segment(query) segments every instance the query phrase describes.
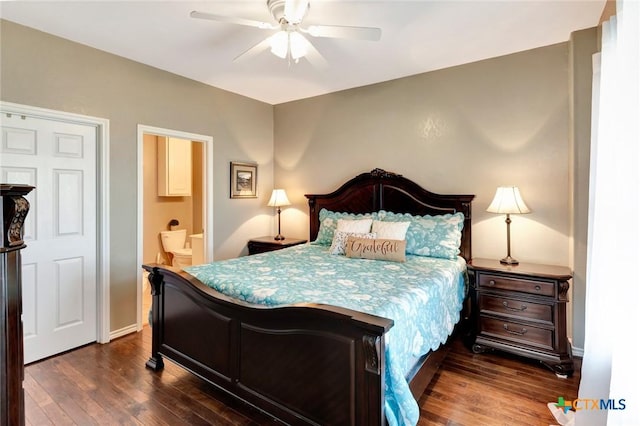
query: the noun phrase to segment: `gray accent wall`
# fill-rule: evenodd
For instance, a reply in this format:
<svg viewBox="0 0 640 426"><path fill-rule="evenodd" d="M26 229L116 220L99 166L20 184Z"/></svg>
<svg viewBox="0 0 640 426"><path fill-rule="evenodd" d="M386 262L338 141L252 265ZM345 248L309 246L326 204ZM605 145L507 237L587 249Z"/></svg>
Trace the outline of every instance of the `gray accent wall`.
<svg viewBox="0 0 640 426"><path fill-rule="evenodd" d="M473 206L473 257L500 259L506 255L506 216L485 212L499 185L517 185L532 214L511 216L511 254L520 261L574 266L573 223L586 224L587 209L573 210L575 193L580 199L588 193L588 161L573 158L589 146L591 93L583 81L590 72L590 49L572 48L572 41L491 59L275 106L275 173L277 187L285 187L294 206L282 212L285 234L308 238L306 193L324 193L332 191L349 178L378 167L401 174L435 193L476 194ZM574 300L576 316L574 346L581 348L583 344L584 277L580 271ZM577 264L583 267L585 254L580 250ZM580 84L574 85L571 73L580 74ZM584 35L588 40L595 40L595 31Z"/></svg>
<svg viewBox="0 0 640 426"><path fill-rule="evenodd" d="M542 48L327 95L275 106L275 125L276 183L290 191L297 203L304 203L303 192L326 192L359 173L378 167L404 175L434 192L476 194L473 209L473 252L476 257L501 258L506 254L506 233L505 216L485 212L499 185L517 185L532 214L512 215L511 236L512 255L522 261L567 265L569 261L570 207L569 77L568 43L562 43ZM295 232L304 233L304 221Z"/></svg>
<svg viewBox="0 0 640 426"><path fill-rule="evenodd" d="M136 265L137 220L137 128L139 124L211 136L214 142L214 189L214 255L217 260L246 254L246 243L249 238L269 234L272 224L272 209L266 206L273 182L273 106L203 84L139 63L3 20L0 29L1 44L0 94L3 101L104 118L110 121L110 266L111 331L116 331L136 324L136 286L140 265ZM258 199L229 199L229 161L252 161L258 163Z"/></svg>

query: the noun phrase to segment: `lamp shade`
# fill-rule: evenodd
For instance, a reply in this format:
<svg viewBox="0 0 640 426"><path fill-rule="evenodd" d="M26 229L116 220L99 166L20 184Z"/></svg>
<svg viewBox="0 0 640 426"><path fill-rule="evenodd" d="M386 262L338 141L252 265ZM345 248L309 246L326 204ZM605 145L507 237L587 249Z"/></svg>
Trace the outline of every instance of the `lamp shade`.
<svg viewBox="0 0 640 426"><path fill-rule="evenodd" d="M271 197L267 205L274 207L286 206L291 204L288 198L284 189L274 189L271 195Z"/></svg>
<svg viewBox="0 0 640 426"><path fill-rule="evenodd" d="M518 187L514 186L505 186L503 187L498 187L491 203L487 209L487 211L492 213L513 214L523 214L530 213L530 210L521 197Z"/></svg>

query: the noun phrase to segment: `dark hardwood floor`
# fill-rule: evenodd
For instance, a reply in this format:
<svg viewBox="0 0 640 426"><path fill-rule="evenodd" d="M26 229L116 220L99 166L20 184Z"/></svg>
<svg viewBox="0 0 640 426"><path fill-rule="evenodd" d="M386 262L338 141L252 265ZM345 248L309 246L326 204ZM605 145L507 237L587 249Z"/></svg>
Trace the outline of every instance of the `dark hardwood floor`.
<svg viewBox="0 0 640 426"><path fill-rule="evenodd" d="M67 353L28 365L25 370L25 400L27 425L34 425L221 425L270 425L275 423L259 412L233 400L213 387L168 361L163 372L155 373L144 367L150 351L150 329L146 326L142 332L122 337L106 345L92 344ZM546 405L562 396L566 399L576 399L580 375L580 360L576 360L577 371L572 378L562 379L536 362L512 356L494 353L475 355L466 349L459 339L455 339L441 369L419 401L421 412L420 425L549 425L555 422Z"/></svg>

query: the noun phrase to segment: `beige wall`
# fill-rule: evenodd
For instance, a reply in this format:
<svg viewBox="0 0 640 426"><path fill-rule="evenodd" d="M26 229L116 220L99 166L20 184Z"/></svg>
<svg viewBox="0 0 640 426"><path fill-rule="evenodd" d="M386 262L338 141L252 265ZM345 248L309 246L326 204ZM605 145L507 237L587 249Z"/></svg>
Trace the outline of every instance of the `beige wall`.
<svg viewBox="0 0 640 426"><path fill-rule="evenodd" d="M610 19L613 15L616 15L616 0L607 0L603 9L603 11L601 15L599 23L601 24L606 21Z"/></svg>
<svg viewBox="0 0 640 426"><path fill-rule="evenodd" d="M272 209L264 206L274 185L286 188L293 205L282 211L282 232L288 236L308 237L308 210L304 194L330 191L356 174L379 167L402 174L437 193L474 193L473 248L475 257L501 258L506 250L504 217L485 212L497 185L517 184L533 213L512 217L512 254L520 260L573 266L575 256L572 235L574 222L586 222L586 211L573 211L574 194L588 195L583 154L576 154L576 144L588 144L588 116L590 97L584 80L589 73L590 48L583 47L593 41L595 31L580 36L581 47L573 49L570 42L281 105L273 107L58 38L2 21L1 100L109 118L111 125L111 244L112 330L135 322L135 283L136 189L135 135L137 123L214 136L214 242L217 260L245 253L246 238L275 232L276 224ZM259 162L258 200L229 200L228 163L232 160ZM584 282L574 288L574 335L583 336ZM578 66L580 84L569 83ZM582 117L573 122L575 110Z"/></svg>
<svg viewBox="0 0 640 426"><path fill-rule="evenodd" d="M266 206L273 182L273 106L221 90L101 51L2 20L0 24L0 97L4 101L105 118L110 121L110 247L111 265L110 272L111 330L116 331L136 324L136 278L141 266L136 264L137 218L137 124L213 136L214 180L212 192L214 199L214 254L217 259L233 257L246 253L246 241L251 237L264 234L272 224L273 211ZM259 164L258 199L231 200L229 196L229 163L233 161L254 161Z"/></svg>
<svg viewBox="0 0 640 426"><path fill-rule="evenodd" d="M308 220L305 193L326 193L357 174L378 167L401 174L435 192L475 194L473 209L473 257L502 258L506 253L506 228L504 216L487 213L486 209L499 185L517 185L533 213L512 216L512 255L521 261L572 266L572 182L570 128L569 42L373 85L275 106L275 184L286 189L293 204L282 212L284 234L308 237ZM581 95L580 104L590 106L590 94ZM581 337L583 324L575 324ZM576 304L584 306L584 298ZM587 216L585 210L577 216Z"/></svg>
<svg viewBox="0 0 640 426"><path fill-rule="evenodd" d="M379 167L402 174L435 192L476 194L473 209L473 252L476 257L502 258L506 253L506 229L503 216L485 212L498 185L517 185L532 211L529 215L512 216L512 255L523 261L568 265L569 259L570 212L569 149L568 45L564 43L543 48L300 101L277 105L275 111L276 184L287 189L298 208L304 208L304 192L327 192L358 173ZM300 217L295 226L295 234L307 235L307 217Z"/></svg>

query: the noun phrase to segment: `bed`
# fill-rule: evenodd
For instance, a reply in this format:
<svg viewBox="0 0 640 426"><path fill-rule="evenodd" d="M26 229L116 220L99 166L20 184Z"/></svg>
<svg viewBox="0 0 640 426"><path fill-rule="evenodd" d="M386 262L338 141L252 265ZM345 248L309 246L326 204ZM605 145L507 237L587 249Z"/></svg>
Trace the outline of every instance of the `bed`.
<svg viewBox="0 0 640 426"><path fill-rule="evenodd" d="M334 424L373 425L406 423L384 414L390 387L387 371L388 338L395 322L385 317L350 308L348 304L291 303L268 306L248 298L228 296L204 283L202 270L195 266L190 273L156 265L143 265L148 272L153 297L152 318L152 353L146 365L155 371L163 369L165 357L254 407L287 424ZM464 223L460 241L462 264L471 257L471 195L441 195L432 193L402 176L378 169L354 177L331 194L307 195L310 211L310 241L316 241L323 231L321 216L328 211L366 214L383 211L407 213L413 215L462 215ZM411 392L416 400L423 393L446 351L436 350L411 360L412 366L406 368ZM320 250L316 247L298 246L280 251L283 256L302 256L304 251ZM249 257L252 262L273 261L274 252ZM226 262L236 263L244 260L240 259ZM375 261L377 266L388 263ZM221 275L219 268L213 275Z"/></svg>

